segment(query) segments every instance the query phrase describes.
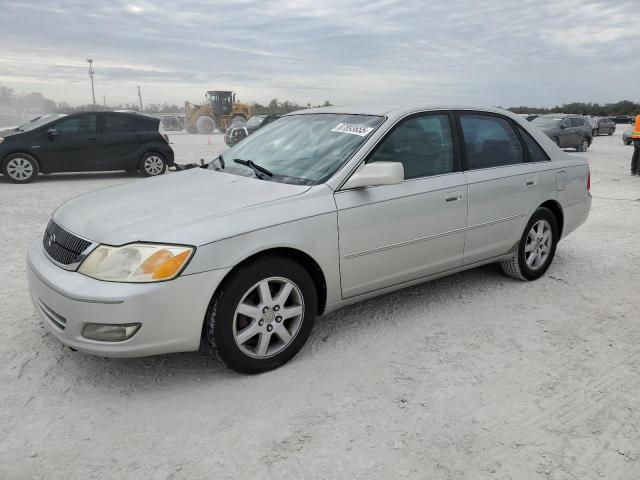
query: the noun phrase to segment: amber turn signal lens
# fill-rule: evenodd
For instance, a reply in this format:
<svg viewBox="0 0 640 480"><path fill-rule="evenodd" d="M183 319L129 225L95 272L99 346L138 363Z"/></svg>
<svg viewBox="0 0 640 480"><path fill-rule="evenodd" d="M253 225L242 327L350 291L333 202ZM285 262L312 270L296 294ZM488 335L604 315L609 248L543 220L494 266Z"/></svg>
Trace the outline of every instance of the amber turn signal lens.
<svg viewBox="0 0 640 480"><path fill-rule="evenodd" d="M186 251L172 257L161 264L155 271L152 276L154 280L159 280L169 278L175 276L189 258L191 251Z"/></svg>
<svg viewBox="0 0 640 480"><path fill-rule="evenodd" d="M157 252L152 255L147 259L143 263L140 268L146 274L151 274L159 268L163 264L175 256L168 250L164 249Z"/></svg>

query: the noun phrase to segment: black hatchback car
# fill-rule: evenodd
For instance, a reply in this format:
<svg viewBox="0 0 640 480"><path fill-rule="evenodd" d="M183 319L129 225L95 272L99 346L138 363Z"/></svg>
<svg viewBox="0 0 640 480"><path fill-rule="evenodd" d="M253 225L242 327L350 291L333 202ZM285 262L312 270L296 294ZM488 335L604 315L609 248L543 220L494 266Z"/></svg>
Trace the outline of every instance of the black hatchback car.
<svg viewBox="0 0 640 480"><path fill-rule="evenodd" d="M174 154L167 137L159 132L159 119L141 114L125 112L84 112L70 115L51 115L32 120L17 128L0 132L0 165L2 174L9 180L16 183L29 183L40 173L102 171L124 170L133 172L138 171L145 176L153 176L163 174L169 166L174 166Z"/></svg>

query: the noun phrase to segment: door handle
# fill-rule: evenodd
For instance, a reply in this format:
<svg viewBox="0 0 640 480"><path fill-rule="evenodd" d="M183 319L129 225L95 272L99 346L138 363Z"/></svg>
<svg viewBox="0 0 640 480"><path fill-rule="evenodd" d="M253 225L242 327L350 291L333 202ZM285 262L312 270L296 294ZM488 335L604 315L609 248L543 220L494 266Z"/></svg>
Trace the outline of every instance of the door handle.
<svg viewBox="0 0 640 480"><path fill-rule="evenodd" d="M454 191L450 192L447 192L445 196L445 201L447 202L451 202L458 201L462 199L462 192L460 191Z"/></svg>
<svg viewBox="0 0 640 480"><path fill-rule="evenodd" d="M537 177L533 176L531 177L527 177L526 180L526 185L529 186L536 185L537 183Z"/></svg>
<svg viewBox="0 0 640 480"><path fill-rule="evenodd" d="M89 138L88 142L91 143L98 143L98 139L96 138Z"/></svg>

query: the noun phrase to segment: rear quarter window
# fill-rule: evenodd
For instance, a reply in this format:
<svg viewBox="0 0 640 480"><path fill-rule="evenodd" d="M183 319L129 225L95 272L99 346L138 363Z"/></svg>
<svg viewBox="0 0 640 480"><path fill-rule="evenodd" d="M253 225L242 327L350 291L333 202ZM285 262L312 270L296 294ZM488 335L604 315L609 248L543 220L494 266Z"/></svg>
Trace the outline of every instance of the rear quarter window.
<svg viewBox="0 0 640 480"><path fill-rule="evenodd" d="M460 121L463 132L468 170L489 168L524 163L524 152L520 141L509 120L500 116L477 114L460 114Z"/></svg>
<svg viewBox="0 0 640 480"><path fill-rule="evenodd" d="M526 130L519 126L518 125L518 130L525 144L526 148L528 152L530 161L535 162L549 161L550 159L544 150L530 134Z"/></svg>

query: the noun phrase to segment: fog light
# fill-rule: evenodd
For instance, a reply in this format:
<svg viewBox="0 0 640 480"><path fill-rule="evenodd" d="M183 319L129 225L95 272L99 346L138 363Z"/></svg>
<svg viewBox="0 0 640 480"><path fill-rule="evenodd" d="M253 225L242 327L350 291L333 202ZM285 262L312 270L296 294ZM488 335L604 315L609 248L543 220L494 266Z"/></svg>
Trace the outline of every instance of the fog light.
<svg viewBox="0 0 640 480"><path fill-rule="evenodd" d="M135 323L131 324L86 324L82 330L82 336L88 339L107 342L118 342L127 340L133 336L140 329L141 325L140 323Z"/></svg>

